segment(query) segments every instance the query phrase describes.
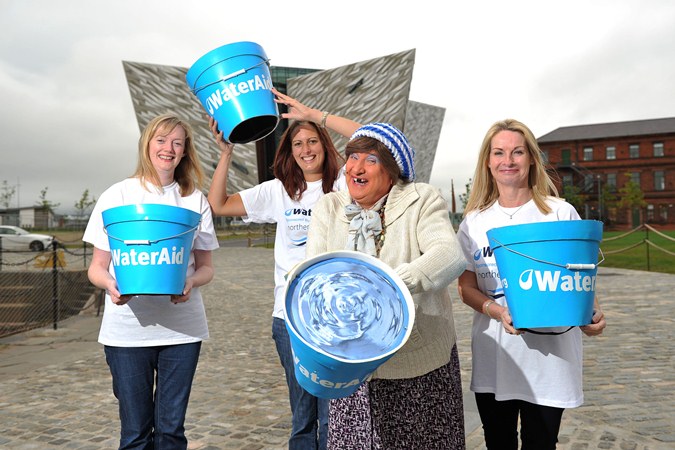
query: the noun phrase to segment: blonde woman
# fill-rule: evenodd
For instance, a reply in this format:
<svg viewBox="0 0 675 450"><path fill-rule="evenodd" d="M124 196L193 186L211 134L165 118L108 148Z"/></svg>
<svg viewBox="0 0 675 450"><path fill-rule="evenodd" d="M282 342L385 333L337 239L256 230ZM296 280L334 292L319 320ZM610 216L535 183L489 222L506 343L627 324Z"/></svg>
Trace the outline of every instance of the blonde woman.
<svg viewBox="0 0 675 450"><path fill-rule="evenodd" d="M534 222L580 219L572 205L559 198L555 186L546 172L540 149L532 132L523 123L508 119L494 123L485 135L480 151L473 184L458 235L468 266L457 282L462 301L475 310L472 331L472 378L470 388L475 395L488 449L518 449L518 422L521 428L522 449L555 450L563 409L580 406L583 401L582 382L582 331L591 336L601 334L606 325L602 311L596 301L592 324L564 332L567 328L547 331L556 335L525 333L514 328L506 303L497 267L486 233L490 228Z"/></svg>
<svg viewBox="0 0 675 450"><path fill-rule="evenodd" d="M118 400L121 428L119 448L160 448L187 449L184 423L192 383L200 354L201 342L209 337L205 311L199 287L211 282L213 272L211 250L218 248L209 205L203 193L198 189L204 177L200 168L191 128L188 123L173 115L162 115L153 119L143 131L139 143L138 168L133 176L111 186L99 197L82 239L94 246L93 258L88 271L90 282L106 291L105 307L98 341L103 344L113 383L113 392ZM105 232L101 213L109 208L138 203L165 204L189 209L201 215L201 222L193 240L183 295L120 295L114 273L108 237Z"/></svg>

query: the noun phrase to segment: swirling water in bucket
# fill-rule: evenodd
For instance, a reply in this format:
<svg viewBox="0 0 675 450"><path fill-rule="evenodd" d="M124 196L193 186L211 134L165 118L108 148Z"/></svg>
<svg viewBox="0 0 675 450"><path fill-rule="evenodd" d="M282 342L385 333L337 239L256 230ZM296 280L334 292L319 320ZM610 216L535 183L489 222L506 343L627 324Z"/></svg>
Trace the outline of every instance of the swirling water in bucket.
<svg viewBox="0 0 675 450"><path fill-rule="evenodd" d="M320 264L304 273L301 287L295 291L292 300L294 304L291 320L302 337L324 351L334 356L352 360L369 359L382 355L398 345L404 332L405 303L401 302L396 289L382 273L347 260L339 259L331 261L329 271Z"/></svg>

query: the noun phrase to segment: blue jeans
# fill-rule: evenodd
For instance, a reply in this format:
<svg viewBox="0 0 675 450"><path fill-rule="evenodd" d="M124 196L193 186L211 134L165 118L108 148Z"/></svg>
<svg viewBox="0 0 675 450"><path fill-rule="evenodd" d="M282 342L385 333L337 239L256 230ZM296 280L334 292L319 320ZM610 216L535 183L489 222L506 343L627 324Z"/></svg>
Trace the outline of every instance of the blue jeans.
<svg viewBox="0 0 675 450"><path fill-rule="evenodd" d="M289 442L289 450L326 450L328 426L328 412L329 400L315 397L303 389L296 380L294 364L290 341L285 321L278 318L273 318L272 335L275 342L280 361L284 369L289 390L289 397L292 416L292 430Z"/></svg>
<svg viewBox="0 0 675 450"><path fill-rule="evenodd" d="M105 353L112 377L114 394L118 401L121 426L120 449L187 449L184 424L191 387L199 357L201 342L184 344L150 347L117 347L105 346Z"/></svg>

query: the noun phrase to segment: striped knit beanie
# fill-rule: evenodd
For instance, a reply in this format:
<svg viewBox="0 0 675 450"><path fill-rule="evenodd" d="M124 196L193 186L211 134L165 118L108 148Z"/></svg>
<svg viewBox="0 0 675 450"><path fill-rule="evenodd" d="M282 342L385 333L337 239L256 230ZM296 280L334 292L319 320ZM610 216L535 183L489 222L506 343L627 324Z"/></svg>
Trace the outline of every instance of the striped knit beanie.
<svg viewBox="0 0 675 450"><path fill-rule="evenodd" d="M414 160L415 152L402 132L394 126L388 123L370 123L359 128L351 137L352 140L359 137L368 137L379 141L387 147L394 158L401 171L403 177L408 181L414 181L415 177Z"/></svg>

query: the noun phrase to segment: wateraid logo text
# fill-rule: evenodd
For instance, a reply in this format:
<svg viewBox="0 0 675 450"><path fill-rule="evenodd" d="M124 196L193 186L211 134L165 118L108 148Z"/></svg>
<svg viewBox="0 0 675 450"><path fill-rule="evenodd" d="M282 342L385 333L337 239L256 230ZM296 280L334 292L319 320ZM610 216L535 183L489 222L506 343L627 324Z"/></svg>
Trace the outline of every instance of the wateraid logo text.
<svg viewBox="0 0 675 450"><path fill-rule="evenodd" d="M365 381L371 374L366 375L362 381L357 378L350 381L336 382L325 379L321 379L316 372L311 372L303 366L297 356L293 355L295 364L298 366L298 369L302 375L306 377L309 380L323 387L331 389L342 389L357 386L361 383Z"/></svg>
<svg viewBox="0 0 675 450"><path fill-rule="evenodd" d="M474 253L473 257L475 261L478 261L481 257L482 256L483 258L488 257L492 257L493 253L493 250L488 246L489 247L484 247L481 249L477 249Z"/></svg>
<svg viewBox="0 0 675 450"><path fill-rule="evenodd" d="M579 272L574 272L574 275L561 275L561 271L542 271L531 269L523 271L520 275L519 280L520 289L527 290L532 289L536 281L536 288L542 292L555 292L559 290L566 292L574 291L579 292L588 292L595 291L596 279L596 275L583 275ZM504 279L504 287L507 287L507 283Z"/></svg>
<svg viewBox="0 0 675 450"><path fill-rule="evenodd" d="M119 249L113 249L111 253L114 266L136 266L159 265L179 265L183 264L184 258L184 247L180 247L179 251L174 245L170 252L168 248L164 247L159 251L145 252L132 249L127 252L123 252Z"/></svg>
<svg viewBox="0 0 675 450"><path fill-rule="evenodd" d="M257 91L262 89L271 90L273 81L264 75L255 75L254 77L247 80L236 83L236 84L232 82L226 85L221 89L214 91L206 100L206 107L210 115L213 115L216 110L225 103L241 95L244 95L250 92Z"/></svg>

